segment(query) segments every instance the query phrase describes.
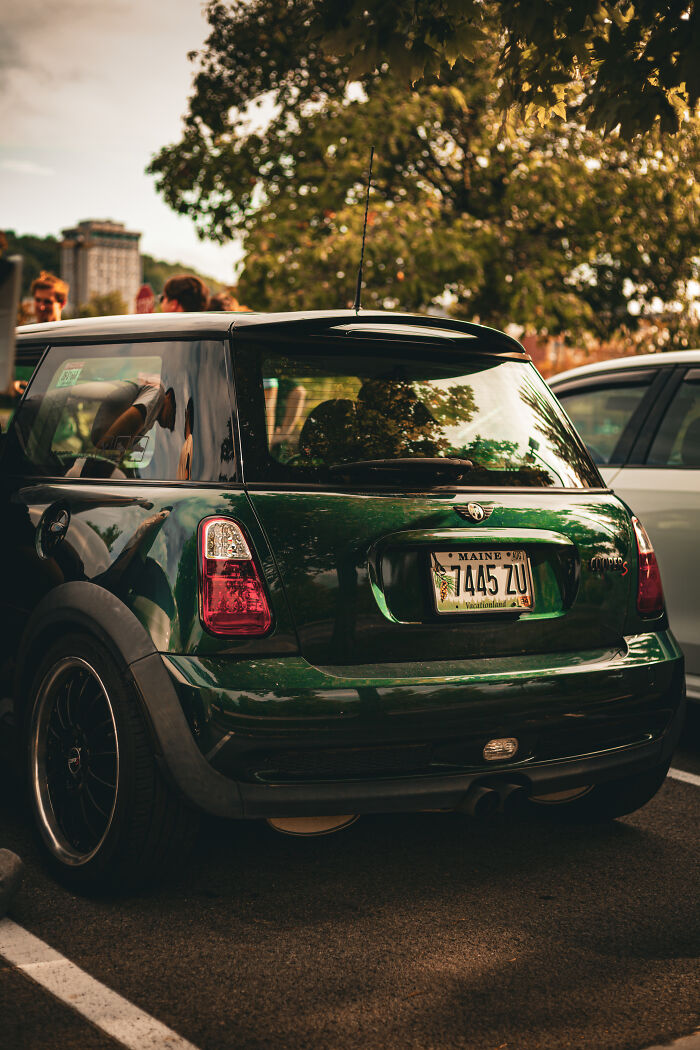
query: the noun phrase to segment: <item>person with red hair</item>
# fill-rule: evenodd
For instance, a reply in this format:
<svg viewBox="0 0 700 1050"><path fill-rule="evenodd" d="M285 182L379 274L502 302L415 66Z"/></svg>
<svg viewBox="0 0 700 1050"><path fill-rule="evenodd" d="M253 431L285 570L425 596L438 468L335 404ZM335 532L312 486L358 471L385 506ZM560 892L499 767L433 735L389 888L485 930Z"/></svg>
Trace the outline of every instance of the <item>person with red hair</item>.
<svg viewBox="0 0 700 1050"><path fill-rule="evenodd" d="M49 322L60 321L62 310L66 305L69 289L69 285L59 277L47 271L41 271L40 275L32 282L31 293L34 299L34 309L36 322Z"/></svg>

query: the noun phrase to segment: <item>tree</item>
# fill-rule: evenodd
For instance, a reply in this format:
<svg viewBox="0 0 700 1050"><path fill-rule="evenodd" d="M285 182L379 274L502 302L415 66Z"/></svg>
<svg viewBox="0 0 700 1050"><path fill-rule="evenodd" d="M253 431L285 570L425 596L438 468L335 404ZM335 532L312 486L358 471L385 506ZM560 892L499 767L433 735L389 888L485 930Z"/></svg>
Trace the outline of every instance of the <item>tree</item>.
<svg viewBox="0 0 700 1050"><path fill-rule="evenodd" d="M511 320L538 332L609 335L622 325L632 327L661 303L685 304L696 271L700 196L694 177L700 157L699 123L687 120L684 134L664 144L656 133L629 145L615 135L604 140L572 119L503 138L495 58L475 69L459 58L440 82L405 92L389 71L367 75L358 91L346 93L344 72L330 66L319 50L310 55L303 73L275 82L276 111L265 129L254 126L242 100L275 78L272 58L264 81L256 63L239 64L239 40L224 36L213 41L196 82L182 142L164 149L150 165L169 204L195 219L202 233L222 241L237 233L245 234L246 259L239 286L245 301L254 309L347 306L352 302L362 232L364 187L370 143L377 145L366 252L364 305L417 309L447 304L452 313L501 327ZM688 312L677 311L677 334ZM274 49L261 27L262 46Z"/></svg>
<svg viewBox="0 0 700 1050"><path fill-rule="evenodd" d="M459 57L480 63L488 53L489 33L484 30L491 18L500 26L498 75L504 79L500 99L504 107L515 103L545 119L550 112L561 114L568 86L581 92L580 106L589 116L589 127L610 130L621 124L624 137L649 129L658 121L662 131L678 131L683 111L696 108L700 97L700 22L694 0L568 0L409 0L316 0L307 7L307 37L319 39L326 50L351 63L353 73L367 72L387 61L394 73L412 81L438 76Z"/></svg>
<svg viewBox="0 0 700 1050"><path fill-rule="evenodd" d="M113 291L105 294L93 294L88 303L80 304L76 311L75 317L95 317L127 314L129 311L127 305L119 291Z"/></svg>
<svg viewBox="0 0 700 1050"><path fill-rule="evenodd" d="M7 230L4 235L7 241L7 250L9 254L19 254L23 257L22 284L21 294L23 298L29 296L31 284L43 269L55 274L60 275L60 248L58 239L50 235L43 237L31 234L18 235L12 230ZM165 282L172 276L186 272L201 277L211 290L221 290L221 283L180 262L169 263L145 253L141 255L144 281L151 286L156 295L162 292ZM20 323L29 323L28 319Z"/></svg>
<svg viewBox="0 0 700 1050"><path fill-rule="evenodd" d="M221 284L215 279L202 273L180 262L170 263L144 253L141 257L144 283L148 283L157 296L161 293L167 280L171 277L179 274L186 273L200 277L211 291L220 290Z"/></svg>
<svg viewBox="0 0 700 1050"><path fill-rule="evenodd" d="M13 230L9 230L4 233L7 240L7 249L9 254L20 254L23 258L21 297L29 296L32 281L44 270L51 272L58 275L60 266L60 251L57 239L52 236L41 237L34 235L18 235Z"/></svg>
<svg viewBox="0 0 700 1050"><path fill-rule="evenodd" d="M195 89L195 108L213 111L233 94L240 110L268 94L283 108L296 91L301 99L327 93L338 81L343 90L348 82L390 69L396 80L398 93L405 93L422 78L429 83L442 78L457 61L466 61L476 72L495 55L499 108L539 119L564 118L566 101L574 101L591 128L610 130L620 124L626 138L660 124L661 131L678 131L685 110L695 111L700 93L700 24L694 0L582 0L335 0L208 0L207 13L212 30L200 60Z"/></svg>

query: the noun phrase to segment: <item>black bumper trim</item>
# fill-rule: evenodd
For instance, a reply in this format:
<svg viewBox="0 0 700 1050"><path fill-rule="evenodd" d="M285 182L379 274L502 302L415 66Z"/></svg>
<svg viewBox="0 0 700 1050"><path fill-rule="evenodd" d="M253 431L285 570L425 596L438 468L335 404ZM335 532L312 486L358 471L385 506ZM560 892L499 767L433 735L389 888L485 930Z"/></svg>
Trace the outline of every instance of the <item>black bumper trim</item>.
<svg viewBox="0 0 700 1050"><path fill-rule="evenodd" d="M557 760L517 769L502 768L493 772L478 772L462 775L409 777L385 780L282 785L239 784L245 818L257 818L334 815L341 813L399 812L426 809L452 809L457 807L470 787L475 783L491 786L508 783L520 783L532 794L547 794L644 772L669 762L681 732L685 710L684 701L663 736L647 743L573 759Z"/></svg>

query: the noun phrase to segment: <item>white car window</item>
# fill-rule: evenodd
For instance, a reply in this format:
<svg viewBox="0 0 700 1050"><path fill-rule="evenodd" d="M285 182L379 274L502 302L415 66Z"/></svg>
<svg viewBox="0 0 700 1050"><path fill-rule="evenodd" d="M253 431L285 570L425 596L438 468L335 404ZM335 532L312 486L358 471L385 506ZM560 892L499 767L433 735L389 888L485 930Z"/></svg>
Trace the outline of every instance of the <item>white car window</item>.
<svg viewBox="0 0 700 1050"><path fill-rule="evenodd" d="M700 468L700 382L683 382L678 389L665 414L649 452L647 459L647 465L679 468Z"/></svg>
<svg viewBox="0 0 700 1050"><path fill-rule="evenodd" d="M624 431L649 388L649 381L637 383L592 387L562 393L557 395L596 463L602 466L614 462L615 450Z"/></svg>

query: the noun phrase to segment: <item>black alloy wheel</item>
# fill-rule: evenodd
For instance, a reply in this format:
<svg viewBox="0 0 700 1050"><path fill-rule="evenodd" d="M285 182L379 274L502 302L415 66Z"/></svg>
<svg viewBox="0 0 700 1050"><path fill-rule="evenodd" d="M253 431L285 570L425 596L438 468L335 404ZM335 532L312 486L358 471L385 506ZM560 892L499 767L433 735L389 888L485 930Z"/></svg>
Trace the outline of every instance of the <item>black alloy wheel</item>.
<svg viewBox="0 0 700 1050"><path fill-rule="evenodd" d="M95 855L110 830L115 810L120 769L118 740L114 712L103 683L95 668L80 657L66 656L54 665L41 683L33 714L30 751L32 789L39 819L39 830L48 847L65 865L82 865Z"/></svg>
<svg viewBox="0 0 700 1050"><path fill-rule="evenodd" d="M152 738L129 672L101 642L86 634L71 633L55 641L40 662L31 690L26 723L30 793L40 843L46 862L58 879L79 892L127 891L179 870L194 841L199 817L163 777L155 759Z"/></svg>

